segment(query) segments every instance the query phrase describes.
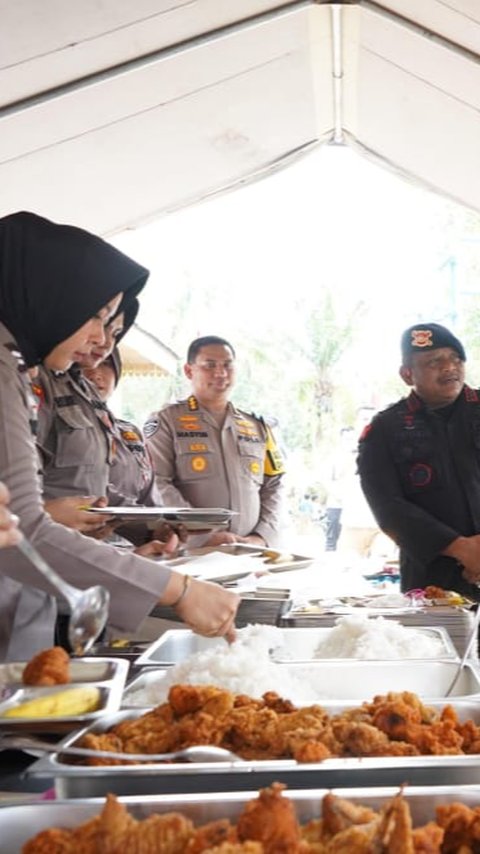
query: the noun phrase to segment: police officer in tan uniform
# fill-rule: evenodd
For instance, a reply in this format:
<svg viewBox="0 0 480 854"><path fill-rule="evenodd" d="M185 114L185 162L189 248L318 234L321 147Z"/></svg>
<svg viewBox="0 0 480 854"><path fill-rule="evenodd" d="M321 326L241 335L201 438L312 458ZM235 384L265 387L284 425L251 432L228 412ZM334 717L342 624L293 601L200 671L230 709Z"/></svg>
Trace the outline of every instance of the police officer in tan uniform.
<svg viewBox="0 0 480 854"><path fill-rule="evenodd" d="M151 456L146 446L141 430L133 423L117 418L108 410L111 421L115 444L115 453L110 467L108 489L108 500L110 505L126 505L159 506L162 502L155 483L155 476ZM117 527L115 531L137 546L142 546L140 554L154 554L158 552L158 547L153 548L152 540L169 541L173 530L181 540L186 540L187 533L182 525L173 527L166 523L158 523L154 531L149 530L145 524L131 522ZM116 346L110 355L95 367L84 369L84 375L95 388L100 399L106 406L120 379L122 371L122 363L119 351ZM148 542L151 548L145 548Z"/></svg>
<svg viewBox="0 0 480 854"><path fill-rule="evenodd" d="M84 588L101 583L110 591L110 626L123 633L133 632L157 603L172 605L182 619L201 634L232 636L238 597L216 585L191 579L161 564L118 550L54 522L44 509L32 425L34 419L28 375L42 362L51 370L65 372L78 357L104 342L104 327L122 303L126 304L143 288L149 272L94 235L77 228L53 223L34 214L21 212L0 219L0 405L3 425L0 444L0 477L10 492L10 510L19 517L20 528L40 553L66 581ZM15 548L1 548L0 553L0 660L24 660L52 643L56 608L55 592L48 581Z"/></svg>
<svg viewBox="0 0 480 854"><path fill-rule="evenodd" d="M230 530L210 534L203 544L208 545L236 542L247 542L263 546L279 545L281 533L282 489L283 462L270 429L263 419L238 409L229 400L235 377L235 352L230 342L216 336L207 336L194 340L189 347L184 372L191 382L192 394L188 399L166 407L151 415L144 426L144 433L155 467L157 486L165 506L224 507L237 512L231 519Z"/></svg>
<svg viewBox="0 0 480 854"><path fill-rule="evenodd" d="M99 499L105 499L103 503L117 504L124 503L107 495L111 466L118 450L112 419L105 405L98 396L96 389L84 376L81 367L90 368L94 367L110 354L116 342L128 329L134 319L138 305L137 301L127 317L122 313L113 318L105 329L105 340L93 353L83 357L84 365L76 365L66 373L52 372L41 366L38 378L32 385L38 400L38 416L37 445L41 454L44 495L47 508L54 518L68 525L68 502L58 500L78 496L83 504L90 504ZM86 533L105 523L104 517L94 516L90 513L81 512L74 517L78 524L69 523Z"/></svg>
<svg viewBox="0 0 480 854"><path fill-rule="evenodd" d="M159 506L160 500L156 489L154 471L150 455L143 440L141 432L134 424L118 418L108 410L115 443L115 451L109 472L108 497L110 505L134 505ZM95 388L97 394L106 407L121 377L122 363L118 347L114 349L98 366L84 369L84 375Z"/></svg>

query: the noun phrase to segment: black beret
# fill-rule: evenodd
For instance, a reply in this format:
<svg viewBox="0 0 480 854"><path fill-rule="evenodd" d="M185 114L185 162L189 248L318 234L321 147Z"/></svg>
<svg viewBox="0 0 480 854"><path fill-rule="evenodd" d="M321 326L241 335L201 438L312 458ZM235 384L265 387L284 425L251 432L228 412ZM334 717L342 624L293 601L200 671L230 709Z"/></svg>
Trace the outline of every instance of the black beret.
<svg viewBox="0 0 480 854"><path fill-rule="evenodd" d="M401 346L402 362L405 363L411 354L445 347L449 347L455 350L463 361L466 361L466 356L464 348L461 342L445 327L436 323L417 323L403 332L401 339Z"/></svg>

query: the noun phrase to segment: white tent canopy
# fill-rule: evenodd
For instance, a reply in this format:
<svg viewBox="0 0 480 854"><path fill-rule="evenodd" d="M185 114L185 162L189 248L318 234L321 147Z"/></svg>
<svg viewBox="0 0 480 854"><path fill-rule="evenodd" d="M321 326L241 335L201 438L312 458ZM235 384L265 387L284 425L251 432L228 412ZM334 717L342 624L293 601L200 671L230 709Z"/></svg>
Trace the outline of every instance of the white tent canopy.
<svg viewBox="0 0 480 854"><path fill-rule="evenodd" d="M476 0L390 0L352 3L281 2L273 0L84 0L0 0L0 215L24 208L107 235L155 218L161 214L276 169L315 144L331 142L352 144L384 163L480 212L480 3Z"/></svg>

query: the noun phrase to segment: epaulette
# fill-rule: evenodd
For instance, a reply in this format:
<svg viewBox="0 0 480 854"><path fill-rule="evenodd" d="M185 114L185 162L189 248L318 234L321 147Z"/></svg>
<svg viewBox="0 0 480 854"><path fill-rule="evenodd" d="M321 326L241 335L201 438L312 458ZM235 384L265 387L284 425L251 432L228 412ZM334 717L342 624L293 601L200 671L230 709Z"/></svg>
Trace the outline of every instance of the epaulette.
<svg viewBox="0 0 480 854"><path fill-rule="evenodd" d="M25 373L28 369L22 354L14 342L9 342L4 344L5 347L17 361L17 366L20 373Z"/></svg>

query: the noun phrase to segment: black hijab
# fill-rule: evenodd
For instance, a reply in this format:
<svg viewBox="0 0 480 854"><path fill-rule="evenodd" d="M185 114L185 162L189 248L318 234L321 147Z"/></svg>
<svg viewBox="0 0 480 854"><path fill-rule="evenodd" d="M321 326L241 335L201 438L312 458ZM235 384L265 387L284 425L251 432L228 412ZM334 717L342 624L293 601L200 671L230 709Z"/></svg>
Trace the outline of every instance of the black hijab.
<svg viewBox="0 0 480 854"><path fill-rule="evenodd" d="M116 317L123 312L124 316L122 331L117 335L116 340L117 344L124 337L135 321L139 308L138 300L134 297L133 299L127 300L124 298L120 307L115 316Z"/></svg>
<svg viewBox="0 0 480 854"><path fill-rule="evenodd" d="M149 273L146 269L100 238L74 226L60 225L30 212L19 212L0 219L0 319L12 334L28 367L38 364L59 344L75 332L122 290L124 295L119 311L123 311L130 316L135 310L136 296L146 284Z"/></svg>

